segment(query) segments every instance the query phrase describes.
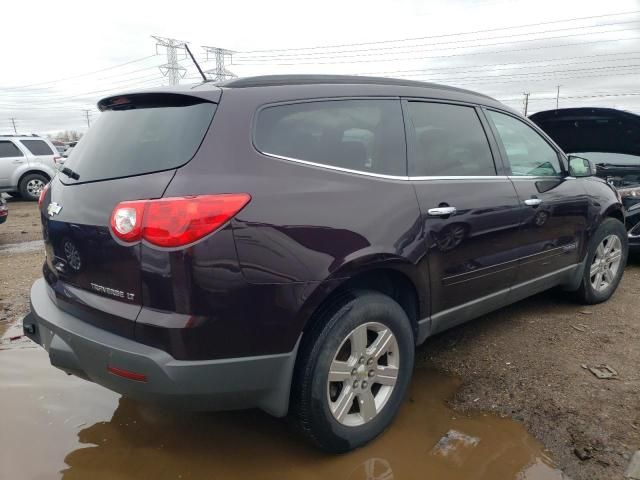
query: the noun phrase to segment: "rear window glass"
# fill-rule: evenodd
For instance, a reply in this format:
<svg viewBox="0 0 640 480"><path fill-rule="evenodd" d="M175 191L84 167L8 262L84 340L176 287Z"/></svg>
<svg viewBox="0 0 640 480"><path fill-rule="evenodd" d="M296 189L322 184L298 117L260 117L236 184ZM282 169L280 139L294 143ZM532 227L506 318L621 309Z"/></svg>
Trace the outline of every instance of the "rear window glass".
<svg viewBox="0 0 640 480"><path fill-rule="evenodd" d="M282 105L264 108L259 114L256 125L255 136L256 148L266 154L365 172L402 176L406 175L406 162L404 132L400 102L396 100L331 100Z"/></svg>
<svg viewBox="0 0 640 480"><path fill-rule="evenodd" d="M186 164L196 153L206 133L214 115L216 105L191 97L176 95L154 96L155 98L136 99L132 96L116 98L110 108L102 113L72 151L64 165L79 174L79 182L125 177L149 173L176 168ZM66 183L75 181L67 177L60 177Z"/></svg>
<svg viewBox="0 0 640 480"><path fill-rule="evenodd" d="M21 140L21 143L34 155L52 155L55 153L51 149L47 144L47 143L42 140Z"/></svg>
<svg viewBox="0 0 640 480"><path fill-rule="evenodd" d="M0 158L14 157L23 156L22 152L10 141L0 141Z"/></svg>
<svg viewBox="0 0 640 480"><path fill-rule="evenodd" d="M411 159L409 170L411 176L491 176L496 175L495 165L487 138L474 107L438 103L408 102L408 108L411 125L415 132L416 150L415 158Z"/></svg>

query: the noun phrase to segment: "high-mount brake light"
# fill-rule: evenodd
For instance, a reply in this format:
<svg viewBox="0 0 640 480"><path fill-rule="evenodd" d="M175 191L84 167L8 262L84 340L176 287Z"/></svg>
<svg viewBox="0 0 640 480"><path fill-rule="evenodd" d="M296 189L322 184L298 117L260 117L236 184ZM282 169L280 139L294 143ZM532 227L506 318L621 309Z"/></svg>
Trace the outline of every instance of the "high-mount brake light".
<svg viewBox="0 0 640 480"><path fill-rule="evenodd" d="M208 195L184 197L178 197L122 202L115 207L112 213L110 223L113 234L119 239L125 242L136 242L144 239L150 244L162 247L177 247L190 244L219 229L238 213L251 199L250 195L245 193Z"/></svg>

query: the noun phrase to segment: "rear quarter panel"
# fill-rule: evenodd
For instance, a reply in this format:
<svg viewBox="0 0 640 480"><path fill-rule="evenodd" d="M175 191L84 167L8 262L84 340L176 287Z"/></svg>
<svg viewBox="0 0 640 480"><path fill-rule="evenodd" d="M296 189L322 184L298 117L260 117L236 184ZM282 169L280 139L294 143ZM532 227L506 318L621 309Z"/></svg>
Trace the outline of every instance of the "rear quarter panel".
<svg viewBox="0 0 640 480"><path fill-rule="evenodd" d="M253 199L232 222L241 271L248 282L262 284L301 282L316 282L347 275L346 266L360 261L399 259L416 264L424 253L420 223L420 213L413 187L409 182L341 172L270 157L257 151L252 144L252 125L254 114L260 106L275 99L262 99L257 89L237 89L224 92L211 129L196 159L178 172L165 195L239 192L248 192Z"/></svg>

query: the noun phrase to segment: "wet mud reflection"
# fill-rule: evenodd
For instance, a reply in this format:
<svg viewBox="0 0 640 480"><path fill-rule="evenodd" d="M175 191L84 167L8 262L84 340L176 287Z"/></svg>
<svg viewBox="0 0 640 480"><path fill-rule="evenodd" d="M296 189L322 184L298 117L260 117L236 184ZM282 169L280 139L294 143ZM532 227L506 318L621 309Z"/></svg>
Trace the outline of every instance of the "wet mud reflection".
<svg viewBox="0 0 640 480"><path fill-rule="evenodd" d="M279 479L397 480L402 479L492 479L542 480L563 478L543 452L540 445L516 422L487 415L463 417L449 409L445 402L458 388L456 380L426 369L416 369L409 397L392 427L369 446L345 455L328 455L314 450L289 430L284 422L257 411L214 413L191 413L162 410L121 397L100 387L66 375L50 367L45 353L39 349L17 349L0 352L0 478L21 479L61 478L68 479Z"/></svg>

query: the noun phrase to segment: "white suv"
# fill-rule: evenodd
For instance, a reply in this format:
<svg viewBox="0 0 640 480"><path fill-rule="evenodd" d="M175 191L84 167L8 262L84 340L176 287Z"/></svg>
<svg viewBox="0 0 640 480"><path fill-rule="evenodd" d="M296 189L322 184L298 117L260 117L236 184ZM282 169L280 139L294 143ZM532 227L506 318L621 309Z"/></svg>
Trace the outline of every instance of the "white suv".
<svg viewBox="0 0 640 480"><path fill-rule="evenodd" d="M0 135L0 192L7 192L14 196L19 195L28 200L37 200L42 189L53 177L57 171L56 165L61 158L52 143L48 139L33 135L29 136L11 135Z"/></svg>

